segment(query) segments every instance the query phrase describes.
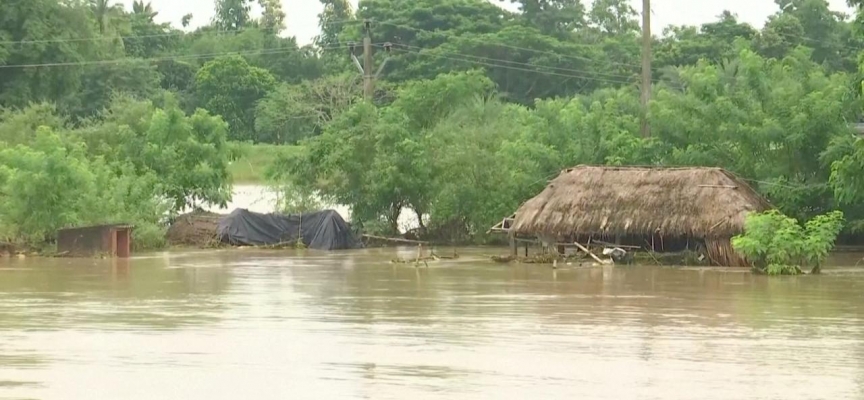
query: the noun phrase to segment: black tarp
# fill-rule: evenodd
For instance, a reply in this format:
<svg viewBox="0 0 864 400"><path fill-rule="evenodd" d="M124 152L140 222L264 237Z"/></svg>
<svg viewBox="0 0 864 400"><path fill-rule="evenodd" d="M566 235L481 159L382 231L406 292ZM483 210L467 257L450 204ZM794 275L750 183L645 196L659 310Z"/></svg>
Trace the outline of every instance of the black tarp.
<svg viewBox="0 0 864 400"><path fill-rule="evenodd" d="M269 245L294 242L301 233L303 245L309 248L323 250L333 250L358 248L362 246L360 241L355 237L349 226L339 213L333 210L326 210L295 215L265 214L251 212L245 209L237 209L219 221L217 230L219 237L222 242L234 245Z"/></svg>

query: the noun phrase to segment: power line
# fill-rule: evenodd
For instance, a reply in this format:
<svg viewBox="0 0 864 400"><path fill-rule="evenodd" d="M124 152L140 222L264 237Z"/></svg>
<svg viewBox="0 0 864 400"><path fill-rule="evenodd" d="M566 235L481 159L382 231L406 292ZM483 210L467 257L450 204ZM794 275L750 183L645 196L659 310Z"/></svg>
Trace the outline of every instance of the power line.
<svg viewBox="0 0 864 400"><path fill-rule="evenodd" d="M650 0L642 0L642 55L640 99L642 107L640 118L641 132L644 139L650 137L650 123L648 117L648 110L651 97L652 73L651 69L652 65L652 54L651 47L652 43L651 26L651 11Z"/></svg>
<svg viewBox="0 0 864 400"><path fill-rule="evenodd" d="M168 37L190 35L195 35L197 31L190 32L180 30L170 33L146 35L108 36L97 36L81 38L67 38L32 40L8 41L0 41L0 44L22 45L27 44L54 43L97 41L129 40ZM490 43L497 46L562 58L566 58L591 62L597 64L603 63L603 61L582 56L552 52L500 43ZM415 31L429 33L444 36L449 36L442 32L428 30L386 21L376 21L376 23ZM825 41L784 32L777 32L783 36L801 39L809 42L808 45L819 43L825 44ZM218 31L218 33L233 34L239 34L249 31L257 30L268 33L269 29L253 28L247 28L240 30ZM562 42L569 46L600 48L599 44L593 44L569 42ZM329 25L357 23L362 21L355 19L345 19L347 20L331 21L325 24ZM611 61L607 64L629 67L640 68L640 64ZM485 44L491 44L485 39L476 37L466 36L461 38ZM626 77L623 75L597 73L595 74L613 77ZM843 47L850 50L857 51L862 49L851 47ZM319 50L335 49L333 47L323 47ZM62 64L78 65L78 63L57 63ZM564 68L552 67L545 67L558 69L564 71Z"/></svg>
<svg viewBox="0 0 864 400"><path fill-rule="evenodd" d="M270 55L288 53L297 51L297 49L291 48L277 48L275 49L268 49L248 51L242 51L179 55L163 56L147 58L128 58L128 57L113 59L70 62L44 63L38 64L16 64L0 65L0 69L25 68L74 66L99 65L128 62L145 61L159 61L206 58L233 55ZM321 49L339 49L344 48L341 46L334 46Z"/></svg>
<svg viewBox="0 0 864 400"><path fill-rule="evenodd" d="M549 55L561 58L567 58L596 63L601 61L591 58L575 55L569 55L517 46L501 43L491 43L487 40L483 38L468 36L467 35L459 38L469 40L489 45L490 44L497 46L536 53L539 54ZM378 23L395 27L445 36L447 36L445 33L418 28L387 22L376 22ZM567 45L582 47L598 47L598 44L590 44L570 42L561 42ZM638 68L642 66L640 64L616 62L613 61L609 64Z"/></svg>
<svg viewBox="0 0 864 400"><path fill-rule="evenodd" d="M294 50L292 49L267 49L247 52L240 51L203 54L161 56L142 59L134 59L126 58L118 59L51 63L0 65L0 69L36 67L48 67L94 65L109 64L130 60L147 61L156 61L176 59L192 59L212 57L224 55L260 55L277 54ZM84 38L66 38L35 40L9 41L0 41L0 44L26 44L76 42L106 40L116 40L139 39L191 35L195 36L196 32L178 31L164 34L144 35L112 36L100 36ZM480 37L465 36L461 38L486 44L563 58L577 59L601 64L603 61L576 55L564 54L511 45L503 43L492 43ZM507 60L495 59L439 50L442 53L477 59L477 61L461 60L467 62L473 62L486 65L483 60L519 65L551 69L560 71L586 74L586 72L565 68L539 65ZM418 28L386 21L376 23L415 31L447 36L445 33ZM248 31L259 30L265 33L268 29L248 28L243 30L225 31L219 33L239 34ZM356 23L362 21L355 19L326 22L327 25ZM816 43L825 43L816 39L784 33L783 36L790 36ZM593 75L607 76L613 78L632 78L624 75L594 72ZM565 42L566 45L589 47L600 47L596 44L589 44ZM616 62L612 61L608 64L630 67L641 67L636 64ZM393 44L402 47L425 50L431 50L409 45ZM318 50L340 49L344 46L319 47ZM553 74L575 78L589 79L589 78L564 74ZM613 83L625 83L615 80L604 80ZM505 68L501 64L494 67ZM532 72L543 72L534 70L528 70Z"/></svg>
<svg viewBox="0 0 864 400"><path fill-rule="evenodd" d="M200 31L186 31L177 29L178 31L160 34L140 35L106 36L95 36L79 38L67 38L9 41L0 41L0 44L9 44L14 45L76 42L126 40L171 37L175 36L194 35ZM498 46L564 58L576 59L591 62L600 62L598 60L582 56L558 53L499 43L493 43ZM421 32L429 33L444 36L450 36L443 32L433 31L387 21L373 21L376 23ZM777 34L789 38L795 38L807 41L809 45L817 43L828 44L823 40L785 32L777 32ZM246 29L218 31L216 32L224 34L238 34L256 30L267 33L273 33L271 29L257 28L244 28ZM363 21L356 19L347 19L325 22L325 25L332 25L358 23ZM599 44L593 43L561 42L569 46L599 48ZM641 67L641 64L611 61L610 64L631 67ZM462 38L488 44L484 39L469 36ZM848 50L859 51L863 48L843 46Z"/></svg>
<svg viewBox="0 0 864 400"><path fill-rule="evenodd" d="M406 50L399 50L408 53L415 54L470 63L492 67L520 71L537 73L546 75L557 76L568 78L607 82L607 83L626 84L632 83L633 82L614 81L606 79L597 78L564 74L549 71L545 71L498 64L464 58L454 57L450 57L439 54ZM529 64L538 68L544 68L546 67ZM501 60L487 59L489 61L499 61Z"/></svg>
<svg viewBox="0 0 864 400"><path fill-rule="evenodd" d="M79 38L46 39L34 40L6 41L0 41L0 44L24 45L29 44L60 43L78 42L99 41L112 41L117 40L155 38L189 35L194 34L191 32L179 31L181 32L174 32L161 34L143 35L117 36L99 36ZM238 33L243 31L234 31Z"/></svg>
<svg viewBox="0 0 864 400"><path fill-rule="evenodd" d="M550 66L540 65L528 63L478 56L455 52L451 52L439 50L438 48L430 49L414 46L399 44L393 44L396 46L413 49L431 51L436 53L456 55L462 57L466 57L483 61L492 61L518 65L546 68L566 72L570 72L580 74L589 74L586 78L592 75L608 76L615 78L631 79L632 76L621 75L617 74L611 74L596 72L591 73L579 70Z"/></svg>
<svg viewBox="0 0 864 400"><path fill-rule="evenodd" d="M490 43L487 39L465 35L458 38L477 42L488 45L492 45L540 54L585 61L597 64L604 61L582 56L558 53L511 45L503 43ZM376 20L376 23L399 28L449 37L445 32L433 31L385 21L380 22ZM825 41L808 37L782 32L777 33L783 36L792 37L808 41L807 45L810 46L814 43L828 44ZM564 45L591 48L596 48L600 49L600 45L593 43L562 42ZM641 64L613 61L609 61L608 64L633 68L637 69L641 69ZM843 46L844 49L855 51L859 51L864 50L864 48L860 48Z"/></svg>
<svg viewBox="0 0 864 400"><path fill-rule="evenodd" d="M157 38L179 36L194 36L199 31L189 31L177 30L176 32L172 32L160 34L142 35L108 36L103 35L79 38L65 38L11 41L0 41L0 44L22 45L31 44L58 43L98 41L130 40L137 39ZM246 29L214 31L218 33L229 34L240 34L249 31L258 31L266 33L276 33L272 29L252 28L244 28ZM360 22L355 19L342 20L327 22L326 25L346 24Z"/></svg>
<svg viewBox="0 0 864 400"><path fill-rule="evenodd" d="M111 41L118 40L155 38L190 35L195 35L197 32L178 31L169 33L146 35L106 36L97 36L81 38L67 38L32 40L8 41L0 41L0 44L27 44L50 43L78 42L93 41ZM597 60L579 56L562 54L515 46L498 43L495 44L499 46L566 58L571 58L596 62ZM426 30L409 26L386 22L376 22L376 23L418 31L444 35L444 33ZM218 33L222 33L239 34L248 31L253 31L257 30L268 33L268 29L248 28L240 30L218 31ZM355 19L326 22L327 25L357 23L362 21ZM596 46L596 44L566 43L569 45L588 47ZM619 65L639 66L635 64L621 64ZM479 38L468 38L472 40L483 40ZM332 47L320 48L323 49L332 49Z"/></svg>

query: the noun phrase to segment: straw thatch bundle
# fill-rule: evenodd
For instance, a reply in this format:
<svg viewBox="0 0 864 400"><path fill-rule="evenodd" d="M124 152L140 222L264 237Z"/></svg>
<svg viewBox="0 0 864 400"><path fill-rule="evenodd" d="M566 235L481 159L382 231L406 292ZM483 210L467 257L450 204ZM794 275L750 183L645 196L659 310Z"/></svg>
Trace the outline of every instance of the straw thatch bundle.
<svg viewBox="0 0 864 400"><path fill-rule="evenodd" d="M703 238L728 238L742 232L746 213L763 211L771 207L768 202L743 181L729 172L719 168L680 168L579 166L564 171L539 194L522 205L516 213L512 231L519 234L545 235L652 235Z"/></svg>
<svg viewBox="0 0 864 400"><path fill-rule="evenodd" d="M170 225L167 232L168 243L173 246L185 246L208 247L217 246L220 242L217 234L218 221L225 216L214 213L201 210L197 210L189 213L177 216Z"/></svg>

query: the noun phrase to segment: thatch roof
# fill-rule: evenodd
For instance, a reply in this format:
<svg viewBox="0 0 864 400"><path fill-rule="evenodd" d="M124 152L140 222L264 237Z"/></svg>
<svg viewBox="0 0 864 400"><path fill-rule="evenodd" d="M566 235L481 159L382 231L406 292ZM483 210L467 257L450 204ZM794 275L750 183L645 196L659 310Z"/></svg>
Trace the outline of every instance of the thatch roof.
<svg viewBox="0 0 864 400"><path fill-rule="evenodd" d="M742 232L746 213L753 211L762 211L771 208L770 204L741 179L720 168L680 168L579 166L564 171L538 195L524 203L517 212L512 231L522 234L644 235L659 234L666 236L711 237L715 238L730 237Z"/></svg>

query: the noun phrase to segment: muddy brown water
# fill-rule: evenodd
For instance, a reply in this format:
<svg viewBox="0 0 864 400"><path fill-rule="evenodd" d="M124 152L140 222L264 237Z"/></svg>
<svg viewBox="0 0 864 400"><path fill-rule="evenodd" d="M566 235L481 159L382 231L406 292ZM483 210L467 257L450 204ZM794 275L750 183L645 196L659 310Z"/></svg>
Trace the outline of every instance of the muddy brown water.
<svg viewBox="0 0 864 400"><path fill-rule="evenodd" d="M461 250L459 260L433 263L423 268L388 263L397 254L408 258L414 249L328 253L264 252L245 250L153 254L126 261L51 259L0 259L0 399L616 399L864 399L864 266L854 267L861 255L839 255L823 276L765 278L739 270L651 267L552 268L533 265L500 265L486 261L485 255L501 253L496 249Z"/></svg>

